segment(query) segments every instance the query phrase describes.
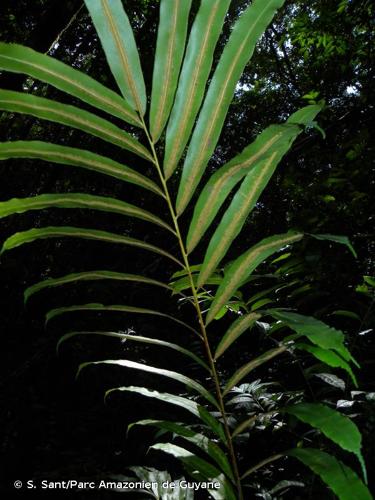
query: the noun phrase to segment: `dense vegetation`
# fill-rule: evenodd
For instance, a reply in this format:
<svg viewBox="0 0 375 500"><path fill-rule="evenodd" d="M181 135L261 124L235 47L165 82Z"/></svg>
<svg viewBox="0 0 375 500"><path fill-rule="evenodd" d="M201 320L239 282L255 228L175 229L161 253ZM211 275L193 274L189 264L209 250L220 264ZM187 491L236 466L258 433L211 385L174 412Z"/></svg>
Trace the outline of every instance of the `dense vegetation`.
<svg viewBox="0 0 375 500"><path fill-rule="evenodd" d="M314 317L346 333L346 346L362 368L354 370L359 387L354 386L350 369L335 370L334 363L312 356L313 347L306 345L257 368L233 388L229 426L232 430L250 416L253 420L237 434L238 460L243 472L254 469L246 479L244 498L330 498L334 495L303 466L289 457L261 466L263 460L296 446L328 452L362 475L357 460L342 450L341 436L312 423L310 402L320 403L352 418L363 434L363 454L369 471L374 466L374 387L370 375L373 364L374 241L372 204L374 195L373 148L371 142L373 66L373 7L369 1L315 1L286 1L259 42L254 55L240 79L215 151L202 180L202 188L213 173L232 159L272 123L281 124L298 109L308 106L319 115L302 122L292 149L285 155L223 262L229 262L260 241L292 229L307 234L348 235L356 253L347 246L309 237L264 262L240 294L235 294L219 313L208 339L215 346L239 314L264 312L262 318L228 350L217 370L221 380L229 380L235 368L281 347L280 324L291 327L291 317L275 310L282 307ZM151 286L130 286L129 281L97 280L43 290L29 297L24 311L22 290L42 280L97 269L167 279L176 269L173 263L134 248L77 240L43 240L1 255L2 290L1 307L4 354L2 391L4 442L4 488L11 487L13 479L111 478L130 473L125 466L146 465L168 470L174 478L187 473L178 463L154 450L146 456L147 448L156 442L153 428L132 429L126 438L126 425L145 417L185 422L186 414L137 395L111 394L103 405L103 393L112 387L137 386L181 394L181 388L143 373L88 367L74 380L78 364L90 361L127 359L142 364L180 371L197 380L205 380L201 370L172 352L118 339L134 334L179 343L195 355L205 356L201 347L185 328L159 318L99 312L84 316L62 315L43 328L45 312L64 306L97 302L141 307L161 311L196 327L195 316L186 299L158 292ZM2 3L1 41L22 43L83 71L110 88L117 89L86 8L75 2L36 1L32 11L26 2ZM1 200L32 197L46 193L85 193L95 196L110 196L150 211L169 223L168 206L142 189L107 177L62 165L49 169L32 159L1 161ZM178 246L171 235L143 220L83 209L73 211L65 207L13 215L1 221L1 242L16 232L51 226L88 227L137 238L177 254ZM0 121L1 141L42 140L69 147L84 148L126 164L155 181L153 166L148 161L77 130L7 109ZM125 7L137 40L147 92L151 96L155 45L159 14L158 1L125 1ZM24 74L3 71L0 88L32 94L83 108L81 101ZM230 27L249 2L233 0L214 57L214 69L230 36ZM59 356L54 355L57 339L70 330L117 331L115 336L78 335L59 344ZM178 220L183 234L187 234L197 198ZM207 295L201 295L203 309L209 306L214 288L224 277L218 269ZM193 265L203 261L213 228L195 252ZM281 411L292 404L310 409L310 417L301 418L297 410ZM170 193L177 193L180 177L174 174L168 182ZM147 147L147 138L132 125L126 127ZM192 2L189 27L200 3ZM162 157L164 136L154 152ZM183 395L195 401L190 387ZM189 292L175 277L179 291ZM97 492L98 498L106 498L111 493ZM172 436L169 432L160 441L169 442Z"/></svg>

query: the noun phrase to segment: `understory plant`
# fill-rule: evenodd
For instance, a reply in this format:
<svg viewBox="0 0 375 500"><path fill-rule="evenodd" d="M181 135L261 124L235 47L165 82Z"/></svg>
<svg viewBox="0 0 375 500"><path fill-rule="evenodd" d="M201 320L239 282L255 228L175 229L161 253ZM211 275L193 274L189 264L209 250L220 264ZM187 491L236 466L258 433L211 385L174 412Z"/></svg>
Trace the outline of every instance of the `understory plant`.
<svg viewBox="0 0 375 500"><path fill-rule="evenodd" d="M179 334L174 342L160 335L146 337L133 332L97 330L68 331L59 339L59 346L73 337L94 335L119 338L133 345L141 343L175 352L187 359L191 374L130 359L89 360L79 366L78 375L92 365L116 366L173 380L182 389L168 392L131 384L107 390L106 400L115 393L133 394L158 401L187 415L176 420L145 419L132 423L131 433L143 426L158 428L161 439L150 448L179 459L191 480L209 483L207 491L213 498L226 500L249 498L248 484L253 473L279 459L297 459L317 474L340 499L370 500L361 448L361 435L353 421L327 405L300 397L280 398L262 395L265 406L253 400L263 386L252 374L255 369L284 355L294 361L301 351L327 365L328 370L342 369L356 386L353 368L357 364L346 346L343 333L316 319L285 308L275 307L266 290L244 300L243 292L257 277L254 273L265 260L309 237L345 244L353 252L347 238L330 235L308 235L298 230L268 236L233 258L233 244L284 155L304 129L313 127L323 104L312 104L296 111L284 123L267 126L244 150L215 171L206 168L215 151L240 78L260 38L285 0L253 0L239 15L225 41L221 37L231 0L202 0L193 17L191 0L161 0L151 94L148 98L141 63L131 25L120 0L84 0L120 93L115 92L91 77L51 57L16 44L0 43L0 70L21 73L56 88L88 106L69 105L27 92L0 90L0 109L9 113L21 113L68 126L107 142L119 157L130 158L131 166L86 149L37 140L1 142L0 160L27 158L93 171L144 192L138 206L115 196L100 196L79 192L48 193L0 202L0 217L48 208L79 209L117 214L151 224L166 237L167 249L141 238L90 227L62 226L37 227L10 235L3 243L1 253L44 238L78 238L111 244L129 247L156 255L159 268L174 269L163 281L148 274L134 274L106 269L78 271L38 282L25 289L25 302L41 291L80 282L124 282L149 287L158 295L165 294L174 306L174 313L118 302L113 304L81 303L55 308L46 314L46 323L68 313L101 311L157 317L176 323ZM354 470L320 447L305 446L305 442L252 463L245 462L238 450L244 436L258 423L278 415L299 420L320 432L326 441L357 457L364 482ZM245 361L232 355L241 336L251 346L253 328L263 328L274 346ZM180 490L164 492L159 489L149 493L158 498L192 498L192 493ZM170 473L134 468L139 477L170 477ZM142 174L136 164L149 164L151 175ZM146 197L155 210L141 208ZM180 315L187 309L191 321ZM163 204L167 217L158 211ZM229 367L224 360L231 354Z"/></svg>

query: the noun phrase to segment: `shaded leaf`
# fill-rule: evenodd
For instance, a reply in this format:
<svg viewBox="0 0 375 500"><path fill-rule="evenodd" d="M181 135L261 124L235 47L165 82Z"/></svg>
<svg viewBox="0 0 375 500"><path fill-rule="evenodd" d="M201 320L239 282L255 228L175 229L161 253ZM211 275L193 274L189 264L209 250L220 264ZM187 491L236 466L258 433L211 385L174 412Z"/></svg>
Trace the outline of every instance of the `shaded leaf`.
<svg viewBox="0 0 375 500"><path fill-rule="evenodd" d="M82 304L56 308L49 311L46 315L46 319L45 321L46 325L53 319L63 314L80 311L109 311L125 313L141 314L164 317L173 321L181 325L195 333L197 333L194 329L187 324L173 316L157 311L149 309L119 304L113 305L105 305L97 303L90 303L86 304Z"/></svg>
<svg viewBox="0 0 375 500"><path fill-rule="evenodd" d="M146 94L142 71L138 52L129 20L123 8L121 0L84 0L100 39L108 64L122 94L132 107L142 115L144 114L146 107Z"/></svg>
<svg viewBox="0 0 375 500"><path fill-rule="evenodd" d="M251 313L240 317L232 323L220 341L215 351L214 358L216 361L246 330L251 328L257 320L261 318L261 314Z"/></svg>
<svg viewBox="0 0 375 500"><path fill-rule="evenodd" d="M225 17L231 0L202 0L191 30L173 107L166 134L165 156L163 166L166 178L170 177L175 169L187 143L203 98L207 81L212 64L215 47L222 29Z"/></svg>
<svg viewBox="0 0 375 500"><path fill-rule="evenodd" d="M163 193L157 185L152 181L134 170L111 159L82 149L68 147L46 142L38 141L13 141L0 143L0 160L15 158L27 158L31 159L35 158L50 162L79 167L97 172L140 186L164 197Z"/></svg>
<svg viewBox="0 0 375 500"><path fill-rule="evenodd" d="M160 14L155 59L154 65L150 114L150 131L154 144L158 140L166 124L172 107L177 85L179 73L184 53L189 15L191 4L191 0L161 0L160 7Z"/></svg>
<svg viewBox="0 0 375 500"><path fill-rule="evenodd" d="M372 500L372 495L353 470L348 467L334 457L320 450L309 448L297 448L286 452L287 455L298 459L307 466L323 480L338 497L341 500Z"/></svg>
<svg viewBox="0 0 375 500"><path fill-rule="evenodd" d="M254 0L250 6L245 10L235 24L213 76L205 99L190 143L185 161L176 204L177 213L180 214L184 211L200 180L207 163L215 149L228 109L233 97L237 83L246 65L251 58L258 40L272 19L277 9L283 5L284 0Z"/></svg>
<svg viewBox="0 0 375 500"><path fill-rule="evenodd" d="M39 239L71 237L87 239L119 244L123 244L140 248L153 252L166 257L172 260L182 266L182 264L173 256L167 252L155 246L130 237L99 230L66 226L52 226L46 227L38 228L16 233L5 240L1 249L0 255L4 252Z"/></svg>
<svg viewBox="0 0 375 500"><path fill-rule="evenodd" d="M284 234L272 236L264 239L259 243L253 246L234 261L225 272L223 281L217 291L206 318L206 324L210 323L214 318L219 310L227 303L246 278L254 271L256 267L272 254L288 245L298 241L302 239L303 234L297 232L291 231ZM198 285L202 287L203 283L198 279Z"/></svg>
<svg viewBox="0 0 375 500"><path fill-rule="evenodd" d="M361 451L362 441L362 437L355 423L347 417L336 411L324 405L316 403L301 403L287 407L283 410L293 415L302 421L320 430L326 436L345 450L354 453L360 462L366 483L367 479L366 469Z"/></svg>
<svg viewBox="0 0 375 500"><path fill-rule="evenodd" d="M127 216L133 217L153 223L166 229L174 233L174 230L160 218L145 210L139 208L133 205L114 198L93 195L82 193L63 193L59 194L45 194L23 199L14 198L4 202L0 202L0 218L6 217L13 214L26 212L32 210L40 210L48 208L73 208L97 210L112 213L116 213Z"/></svg>
<svg viewBox="0 0 375 500"><path fill-rule="evenodd" d="M0 109L12 112L23 113L78 129L132 152L143 158L153 161L151 153L132 136L110 122L91 113L74 106L63 104L59 102L29 94L27 94L0 89Z"/></svg>
<svg viewBox="0 0 375 500"><path fill-rule="evenodd" d="M0 41L0 69L18 73L24 73L53 86L85 102L110 114L118 117L132 124L141 126L141 122L136 114L126 102L126 101L117 94L84 73L73 68L47 55L39 53L29 48L15 44L7 44Z"/></svg>

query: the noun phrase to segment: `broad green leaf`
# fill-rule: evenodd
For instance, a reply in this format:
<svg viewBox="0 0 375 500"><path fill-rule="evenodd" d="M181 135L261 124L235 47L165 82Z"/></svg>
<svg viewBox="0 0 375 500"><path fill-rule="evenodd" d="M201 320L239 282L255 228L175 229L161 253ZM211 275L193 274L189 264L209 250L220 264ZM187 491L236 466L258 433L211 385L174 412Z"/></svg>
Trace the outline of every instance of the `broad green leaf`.
<svg viewBox="0 0 375 500"><path fill-rule="evenodd" d="M77 378L85 367L93 365L106 365L119 366L134 369L151 373L176 380L199 393L202 396L215 407L220 408L216 400L208 390L204 388L201 384L186 376L177 372L139 363L130 360L120 359L118 360L106 360L91 362L87 362L80 364L77 374ZM113 391L121 389L121 388L113 388L106 392L106 396ZM168 317L165 314L157 313L158 315ZM154 310L151 314L155 314Z"/></svg>
<svg viewBox="0 0 375 500"><path fill-rule="evenodd" d="M146 109L146 94L142 71L138 52L133 33L129 20L123 8L121 0L85 0L85 4L90 14L101 42L108 64L122 94L129 104L143 116Z"/></svg>
<svg viewBox="0 0 375 500"><path fill-rule="evenodd" d="M227 441L224 429L221 423L213 416L209 412L206 408L187 398L175 395L176 394L163 393L145 388L141 387L135 387L132 386L128 387L122 387L106 391L105 398L113 391L128 392L132 392L143 396L160 400L183 408L191 413L206 424L220 439L223 443L227 444Z"/></svg>
<svg viewBox="0 0 375 500"><path fill-rule="evenodd" d="M0 143L0 160L19 158L39 159L50 162L79 167L101 173L129 183L135 184L160 195L164 196L159 187L152 181L134 170L111 159L82 149L74 148L41 141L13 141Z"/></svg>
<svg viewBox="0 0 375 500"><path fill-rule="evenodd" d="M94 311L105 312L110 311L115 312L135 314L139 314L163 317L173 321L195 333L197 333L194 329L187 324L173 316L157 311L149 309L124 305L105 305L97 303L90 303L86 304L82 304L56 308L48 311L45 317L45 323L46 325L53 319L67 313L82 311Z"/></svg>
<svg viewBox="0 0 375 500"><path fill-rule="evenodd" d="M288 349L284 346L280 346L278 347L267 351L256 358L247 363L238 369L233 375L227 383L224 389L223 394L224 396L249 373L256 368L260 366L264 363L285 352Z"/></svg>
<svg viewBox="0 0 375 500"><path fill-rule="evenodd" d="M160 14L155 59L154 65L150 113L150 132L154 143L157 142L167 122L172 107L177 85L179 73L184 53L189 15L191 4L191 0L161 0L160 7Z"/></svg>
<svg viewBox="0 0 375 500"><path fill-rule="evenodd" d="M109 280L129 281L162 287L170 290L171 288L166 284L156 280L139 275L103 270L96 270L92 271L73 273L57 278L50 278L37 283L24 290L24 303L26 304L30 297L42 290L52 287L56 287L75 282L82 281Z"/></svg>
<svg viewBox="0 0 375 500"><path fill-rule="evenodd" d="M206 324L210 323L214 318L219 310L227 303L243 282L255 269L261 263L272 254L288 245L298 241L302 239L303 234L297 232L291 231L284 234L272 236L264 239L244 253L239 257L229 266L224 275L224 279L217 291L206 318ZM198 285L202 287L202 283L198 279Z"/></svg>
<svg viewBox="0 0 375 500"><path fill-rule="evenodd" d="M367 483L367 477L365 464L361 452L361 445L362 437L356 425L352 420L327 406L316 403L301 403L287 407L283 410L293 415L302 421L320 430L326 436L345 450L354 453L357 457L361 465L366 483Z"/></svg>
<svg viewBox="0 0 375 500"><path fill-rule="evenodd" d="M132 426L149 426L149 425L157 427L161 429L169 431L191 442L207 453L211 458L230 479L234 481L233 473L231 467L225 454L220 447L216 445L213 441L202 434L192 430L188 427L171 421L157 420L151 420L140 420L129 426L129 431Z"/></svg>
<svg viewBox="0 0 375 500"><path fill-rule="evenodd" d="M310 234L308 235L316 239L326 241L331 241L336 243L345 245L348 248L355 258L357 258L357 254L350 241L347 236L341 236L329 234Z"/></svg>
<svg viewBox="0 0 375 500"><path fill-rule="evenodd" d="M338 460L334 457L320 450L311 448L296 448L287 452L285 455L295 457L307 466L323 480L337 496L341 500L372 500L372 495L354 471Z"/></svg>
<svg viewBox="0 0 375 500"><path fill-rule="evenodd" d="M34 78L49 84L89 104L110 114L118 117L134 125L141 126L141 121L137 115L126 102L126 101L117 94L84 73L69 66L49 56L37 52L21 45L0 42L0 69L18 73L24 73Z"/></svg>
<svg viewBox="0 0 375 500"><path fill-rule="evenodd" d="M136 247L153 252L166 257L183 266L174 256L163 250L155 246L133 238L105 231L93 229L65 226L50 226L48 227L36 228L21 232L16 233L5 240L1 249L0 255L4 252L39 239L52 238L58 238L69 237L80 238L127 245Z"/></svg>
<svg viewBox="0 0 375 500"><path fill-rule="evenodd" d="M302 130L302 126L309 122L320 110L321 106L308 106L291 115L285 124L279 125L272 125L267 128L248 146L242 152L213 174L202 191L196 204L187 239L187 249L189 253L193 250L214 219L221 207L236 184L248 174L255 166L262 172L258 165L277 151L287 151L294 140Z"/></svg>
<svg viewBox="0 0 375 500"><path fill-rule="evenodd" d="M48 208L69 208L88 209L120 214L136 218L147 221L162 227L174 233L174 230L160 218L145 210L139 208L133 205L114 198L105 197L80 193L63 193L59 194L45 194L27 198L20 199L16 198L0 203L0 218L2 218L17 213L23 213L32 210L40 210Z"/></svg>
<svg viewBox="0 0 375 500"><path fill-rule="evenodd" d="M267 311L273 317L278 320L283 321L287 326L298 334L298 336L305 336L313 343L324 349L331 349L337 352L346 362L353 361L358 366L349 351L344 344L345 338L343 332L332 327L313 317L301 315L293 312L277 310L276 311L271 309Z"/></svg>
<svg viewBox="0 0 375 500"><path fill-rule="evenodd" d="M28 114L43 119L58 123L78 129L102 139L134 153L153 162L153 158L149 151L132 136L110 122L91 113L74 106L63 104L59 102L29 94L4 90L0 90L0 109L7 111Z"/></svg>
<svg viewBox="0 0 375 500"><path fill-rule="evenodd" d="M214 359L216 360L241 336L246 330L251 328L257 320L261 318L261 314L252 313L242 316L235 320L224 335L220 341L215 351Z"/></svg>
<svg viewBox="0 0 375 500"><path fill-rule="evenodd" d="M358 384L355 376L349 364L345 361L337 354L333 351L328 350L323 348L305 344L303 343L297 343L296 346L299 349L306 351L310 353L319 360L331 367L337 368L341 368L347 372L350 376L355 386L358 387Z"/></svg>
<svg viewBox="0 0 375 500"><path fill-rule="evenodd" d="M197 363L203 367L208 371L210 371L210 369L206 363L199 357L189 350L178 345L173 343L154 338L145 337L141 336L115 332L95 331L86 332L79 331L75 332L70 332L62 336L59 340L56 347L57 351L62 343L76 336L94 335L117 338L123 341L131 341L165 347L169 348L181 353L190 358Z"/></svg>
<svg viewBox="0 0 375 500"><path fill-rule="evenodd" d="M166 178L170 177L174 171L183 153L194 125L195 120L202 102L208 77L211 69L215 47L222 29L223 23L231 0L202 0L200 7L195 19L191 30L178 85L176 96L166 134L166 141L164 162L163 166Z"/></svg>
<svg viewBox="0 0 375 500"><path fill-rule="evenodd" d="M271 21L277 9L282 6L285 0L254 0L237 21L229 38L214 74L196 124L184 164L182 176L176 204L177 213L181 214L187 205L199 182L206 166L215 148L239 79L245 67L253 53L257 42Z"/></svg>

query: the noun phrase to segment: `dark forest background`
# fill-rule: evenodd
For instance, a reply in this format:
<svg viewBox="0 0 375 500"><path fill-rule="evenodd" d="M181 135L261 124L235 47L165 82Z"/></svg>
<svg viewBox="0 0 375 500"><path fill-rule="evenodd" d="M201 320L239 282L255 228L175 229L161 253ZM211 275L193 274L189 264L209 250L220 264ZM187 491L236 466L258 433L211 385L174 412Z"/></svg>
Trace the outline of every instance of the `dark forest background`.
<svg viewBox="0 0 375 500"><path fill-rule="evenodd" d="M350 349L363 368L358 372L359 392L326 383L317 377L311 379L312 389L355 417L364 437L364 453L370 476L375 467L375 392L374 287L362 277L375 275L374 210L375 189L374 148L374 8L371 0L288 0L260 42L253 59L243 75L217 149L209 167L210 173L243 149L268 124L281 121L303 104L324 99L327 106L318 119L322 130L314 129L301 136L283 161L250 218L234 251L243 250L262 238L295 227L310 233L330 233L348 236L359 256L356 260L343 246L314 241L298 246L281 271L286 278L299 280L298 291L287 300L307 314L313 314L346 332ZM44 278L58 276L82 269L100 269L108 260L114 269L129 272L148 269L154 278L171 272L154 259L137 252L74 241L42 241L3 255L0 265L1 292L0 297L1 353L0 409L2 489L12 489L13 480L105 477L124 472L124 466L142 462L149 442L132 437L126 442L126 424L148 411L143 400L130 405L118 400L103 405L103 391L112 381L103 371L93 371L75 382L75 373L78 362L123 355L124 347L113 341L84 340L67 344L56 357L56 340L65 327L63 319L44 329L44 312L59 304L88 301L94 291L108 304L119 290L112 285L92 284L88 287L64 288L53 294L45 292L32 299L26 310L23 305L22 289ZM109 86L115 88L95 31L86 11L79 0L2 0L0 7L0 40L24 44L73 65ZM147 208L151 202L137 188L119 187L117 181L99 177L92 173L73 172L68 167L42 168L40 161L14 161L0 162L0 200L50 192L79 191L104 195L113 194ZM6 218L0 222L0 241L16 231L47 225L86 225L147 235L145 240L158 244L159 232L116 217L97 213L89 221L85 211L51 210ZM107 144L64 127L17 114L3 113L0 117L0 141L37 138L114 155ZM158 2L145 0L123 0L137 38L146 82L150 88L158 15ZM61 92L18 74L0 73L0 88L30 92L67 102L73 101ZM111 316L111 330L133 329L145 335L166 327L156 321ZM300 497L297 489L281 498L307 498L331 498L297 465L284 479L300 476L310 486ZM121 294L128 302L140 300L156 309L155 299L160 301L163 309L173 306L163 297L121 285ZM273 450L272 434L266 431L250 445L249 462ZM231 21L247 1L234 0L221 42L225 42ZM147 166L129 154L127 164L151 176ZM280 382L293 381L295 368L284 364ZM90 320L95 328L108 327L108 316L95 316ZM88 492L79 498L110 498L111 492ZM267 381L272 374L259 372L258 379ZM271 479L260 477L260 492ZM148 354L132 350L134 358ZM170 336L180 333L171 327Z"/></svg>

